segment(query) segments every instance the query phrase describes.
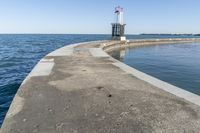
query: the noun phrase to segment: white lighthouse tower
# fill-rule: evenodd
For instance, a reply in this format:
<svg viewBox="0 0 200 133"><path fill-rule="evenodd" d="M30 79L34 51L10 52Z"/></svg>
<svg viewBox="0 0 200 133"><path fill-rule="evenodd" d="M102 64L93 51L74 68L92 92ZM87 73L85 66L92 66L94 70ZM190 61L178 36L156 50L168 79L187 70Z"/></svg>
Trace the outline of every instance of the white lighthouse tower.
<svg viewBox="0 0 200 133"><path fill-rule="evenodd" d="M115 8L115 13L116 19L114 23L112 23L112 39L114 40L118 40L125 41L126 39L125 34L124 36L125 29L125 25L127 24L124 24L124 20L123 15L124 15L124 11L122 7L119 6Z"/></svg>

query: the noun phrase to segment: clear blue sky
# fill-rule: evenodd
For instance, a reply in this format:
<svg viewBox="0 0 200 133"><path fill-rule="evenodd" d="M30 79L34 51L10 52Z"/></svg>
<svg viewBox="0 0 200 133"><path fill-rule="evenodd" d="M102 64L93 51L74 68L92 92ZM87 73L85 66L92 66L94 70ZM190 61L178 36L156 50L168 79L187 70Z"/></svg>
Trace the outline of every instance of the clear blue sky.
<svg viewBox="0 0 200 133"><path fill-rule="evenodd" d="M128 34L149 33L200 33L200 0L0 0L0 33L81 33L81 34L85 33L89 34L110 33L111 27L110 23L114 20L114 16L113 11L115 6L122 5L125 9L125 21L127 25L126 31Z"/></svg>

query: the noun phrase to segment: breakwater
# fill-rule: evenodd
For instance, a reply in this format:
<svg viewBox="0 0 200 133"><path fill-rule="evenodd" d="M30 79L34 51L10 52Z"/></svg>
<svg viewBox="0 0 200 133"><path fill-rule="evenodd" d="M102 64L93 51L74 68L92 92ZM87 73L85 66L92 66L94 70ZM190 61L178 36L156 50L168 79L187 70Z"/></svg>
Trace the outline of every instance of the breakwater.
<svg viewBox="0 0 200 133"><path fill-rule="evenodd" d="M53 52L44 57L36 66L23 83L16 95L7 115L0 133L12 132L14 133L41 132L116 132L118 131L125 132L135 131L138 132L172 132L176 131L195 132L199 131L199 124L200 120L199 116L200 112L199 96L193 94L149 76L130 67L114 59L107 54L102 49L106 51L119 47L132 46L151 45L169 43L200 41L197 39L182 39L178 40L170 39L166 40L158 39L160 40L131 41L125 44L121 44L121 42L106 41L82 43L64 47Z"/></svg>

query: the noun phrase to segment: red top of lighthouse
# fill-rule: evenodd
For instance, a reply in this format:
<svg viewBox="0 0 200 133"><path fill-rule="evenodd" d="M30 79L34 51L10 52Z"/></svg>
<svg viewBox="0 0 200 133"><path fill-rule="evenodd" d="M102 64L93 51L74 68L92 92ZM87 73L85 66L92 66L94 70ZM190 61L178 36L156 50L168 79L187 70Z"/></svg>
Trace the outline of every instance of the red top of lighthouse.
<svg viewBox="0 0 200 133"><path fill-rule="evenodd" d="M119 6L115 8L115 13L118 13L123 12L123 8Z"/></svg>

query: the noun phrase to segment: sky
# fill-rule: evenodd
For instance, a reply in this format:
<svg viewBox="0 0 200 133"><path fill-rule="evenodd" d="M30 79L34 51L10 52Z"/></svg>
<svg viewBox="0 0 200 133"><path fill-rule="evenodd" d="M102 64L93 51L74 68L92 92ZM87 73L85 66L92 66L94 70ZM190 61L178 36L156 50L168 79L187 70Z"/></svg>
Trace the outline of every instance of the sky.
<svg viewBox="0 0 200 133"><path fill-rule="evenodd" d="M114 8L119 5L125 9L124 14L126 26L126 34L154 33L200 33L200 0L0 0L0 33L32 33L65 34L111 34L111 24L114 20Z"/></svg>

